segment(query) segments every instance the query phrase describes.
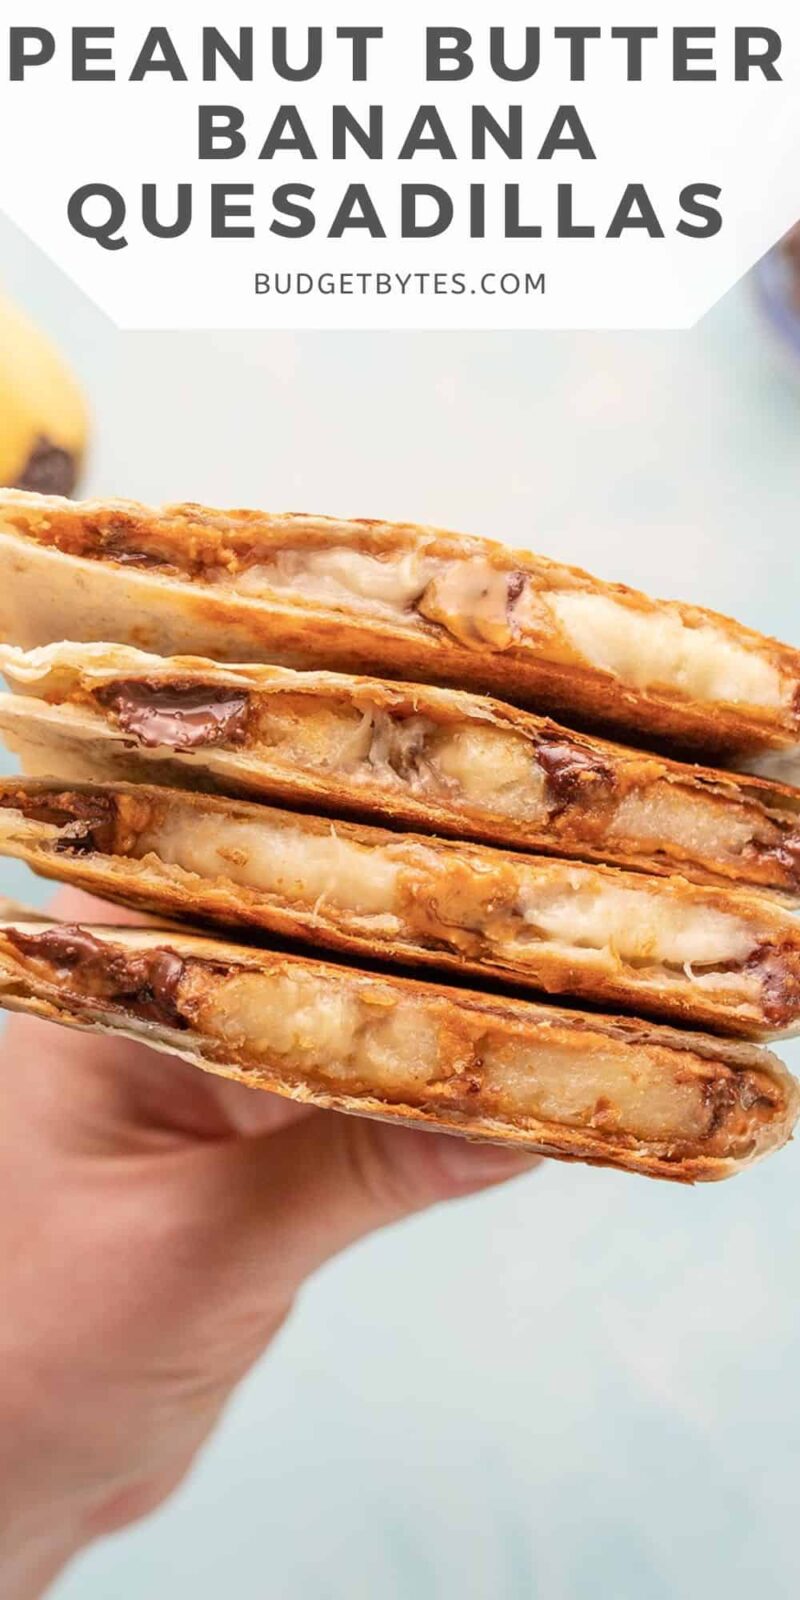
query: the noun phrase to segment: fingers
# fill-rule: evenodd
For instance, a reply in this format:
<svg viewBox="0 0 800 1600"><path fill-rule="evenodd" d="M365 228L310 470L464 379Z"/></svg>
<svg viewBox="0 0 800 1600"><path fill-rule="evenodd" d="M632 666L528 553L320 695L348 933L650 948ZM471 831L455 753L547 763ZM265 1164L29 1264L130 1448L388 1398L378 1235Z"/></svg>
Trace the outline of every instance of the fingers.
<svg viewBox="0 0 800 1600"><path fill-rule="evenodd" d="M291 1107L286 1125L272 1113L286 1102L197 1074L197 1070L131 1046L133 1072L126 1076L139 1121L197 1135L198 1102L213 1099L215 1115L210 1126L204 1119L202 1133L214 1141L186 1151L183 1159L194 1169L194 1194L210 1226L225 1243L225 1251L257 1263L289 1300L307 1275L333 1255L366 1234L435 1203L464 1196L514 1177L537 1164L537 1158L523 1152L361 1118ZM135 920L133 914L109 907L77 891L67 889L57 896L53 913L68 920ZM104 1073L124 1070L118 1043L84 1039L80 1048L104 1055ZM188 1117L184 1089L190 1088ZM209 1085L220 1093L200 1094Z"/></svg>
<svg viewBox="0 0 800 1600"><path fill-rule="evenodd" d="M82 1136L82 1125L89 1123L94 1140L105 1123L104 1142L124 1146L127 1122L131 1133L148 1127L203 1138L266 1134L306 1115L307 1108L274 1095L254 1092L222 1078L204 1074L178 1058L154 1051L145 1043L84 1033L73 1033L29 1018L15 1017L6 1028L1 1051L4 1061L25 1060L37 1063L35 1081L26 1086L40 1098L59 1093L64 1135ZM102 900L72 887L59 888L47 909L53 918L64 922L128 926L153 922L145 914ZM69 1104L70 1085L77 1099ZM59 1069L68 1066L69 1078ZM51 1070L43 1071L43 1060Z"/></svg>
<svg viewBox="0 0 800 1600"><path fill-rule="evenodd" d="M304 1279L327 1259L366 1234L438 1202L467 1195L517 1176L538 1164L538 1158L524 1152L330 1112L321 1112L266 1139L251 1139L204 1152L209 1168L204 1180L224 1196L225 1224L232 1247L237 1238L250 1255L254 1241L259 1265L291 1297Z"/></svg>

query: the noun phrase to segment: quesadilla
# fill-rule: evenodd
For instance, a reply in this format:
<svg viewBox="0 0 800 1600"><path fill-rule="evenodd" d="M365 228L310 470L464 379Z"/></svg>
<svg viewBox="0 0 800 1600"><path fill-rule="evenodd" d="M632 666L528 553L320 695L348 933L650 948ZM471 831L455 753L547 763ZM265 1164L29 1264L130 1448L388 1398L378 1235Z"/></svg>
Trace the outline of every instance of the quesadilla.
<svg viewBox="0 0 800 1600"><path fill-rule="evenodd" d="M74 926L13 918L0 922L0 1005L67 1025L136 1039L212 1072L305 1102L610 1166L686 1182L723 1178L781 1146L790 1137L800 1104L796 1083L775 1056L761 1048L622 1019L590 1015L358 970L164 930Z"/></svg>
<svg viewBox="0 0 800 1600"><path fill-rule="evenodd" d="M26 647L66 637L86 641L111 639L164 654L195 653L220 659L383 673L409 680L455 684L621 731L639 743L663 743L713 756L720 764L800 772L800 652L704 609L651 599L621 585L604 583L574 568L481 539L407 525L177 505L158 510L127 501L74 502L7 490L0 494L0 637Z"/></svg>
<svg viewBox="0 0 800 1600"><path fill-rule="evenodd" d="M30 775L78 780L164 782L284 801L532 851L664 874L678 872L695 882L748 886L796 902L800 896L800 794L785 786L675 763L570 731L542 717L458 691L262 666L224 666L191 657L165 659L120 646L59 644L28 652L0 645L0 669L18 694L0 697L0 729Z"/></svg>
<svg viewBox="0 0 800 1600"><path fill-rule="evenodd" d="M0 852L22 859L36 871L132 906L174 918L219 922L409 966L420 964L651 1014L747 1037L778 1035L800 1028L800 925L790 913L745 892L700 887L679 878L662 879L305 815L199 793L139 785L79 786L8 779L0 782Z"/></svg>

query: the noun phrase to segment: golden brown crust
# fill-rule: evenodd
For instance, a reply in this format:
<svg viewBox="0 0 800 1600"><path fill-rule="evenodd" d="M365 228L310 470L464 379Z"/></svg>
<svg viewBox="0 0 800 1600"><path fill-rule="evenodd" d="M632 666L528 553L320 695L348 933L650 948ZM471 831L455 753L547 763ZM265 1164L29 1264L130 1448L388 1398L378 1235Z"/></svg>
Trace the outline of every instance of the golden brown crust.
<svg viewBox="0 0 800 1600"><path fill-rule="evenodd" d="M419 836L145 785L73 786L11 779L0 781L0 851L23 860L41 874L157 915L273 934L361 956L531 987L549 994L571 996L606 1008L635 1010L689 1026L707 1027L747 1038L781 1037L800 1028L800 929L794 916L745 891L700 888L674 876L670 881ZM276 866L288 849L288 865Z"/></svg>
<svg viewBox="0 0 800 1600"><path fill-rule="evenodd" d="M366 994L384 1004L407 1002L434 1009L442 1057L458 1054L463 1040L473 1054L478 1041L506 1037L545 1047L550 1029L570 1037L583 1060L624 1051L629 1045L674 1053L677 1075L706 1063L710 1084L751 1080L762 1085L761 1111L740 1155L720 1154L720 1130L711 1128L712 1153L698 1148L663 1147L650 1141L613 1135L601 1127L575 1127L526 1119L524 1127L497 1114L474 1113L448 1108L446 1093L437 1105L390 1103L365 1083L354 1093L333 1092L312 1075L283 1070L278 1061L249 1060L192 1029L181 1031L157 1018L70 991L70 976L62 971L57 983L43 978L35 944L54 926L39 919L25 922L18 917L0 927L0 1004L70 1026L131 1037L210 1071L313 1104L526 1148L562 1159L574 1159L682 1182L709 1181L727 1176L786 1141L799 1110L797 1086L772 1054L756 1047L653 1026L630 1019L593 1016L397 978L387 978L291 956L249 951L206 938L147 930L100 928L57 931L117 952L116 961L128 954L142 971L156 959L167 961L166 982L173 994L178 986L174 966L208 963L210 972L300 975L304 980Z"/></svg>
<svg viewBox="0 0 800 1600"><path fill-rule="evenodd" d="M311 805L344 814L386 817L407 826L534 851L668 875L678 872L698 883L743 885L796 902L800 894L800 794L787 786L670 761L567 730L546 718L467 693L324 672L304 673L261 666L221 666L193 657L163 659L118 646L63 645L27 652L0 646L0 666L20 696L0 696L0 726L32 775L52 772L70 778L157 781ZM175 683L248 696L254 728L295 706L344 708L348 714L398 729L421 726L441 730L493 730L546 774L546 815L516 816L482 796L475 802L455 786L410 783L369 761L353 772L343 763L316 769L258 735L176 752L143 744L131 727L120 723L104 697L119 682L168 688ZM625 833L613 823L626 801L657 798L660 792L702 808L713 803L736 845L727 851L709 842L707 830L688 824L684 845L666 825L659 835L650 830L637 842L636 827Z"/></svg>
<svg viewBox="0 0 800 1600"><path fill-rule="evenodd" d="M656 602L622 585L602 583L579 570L485 541L404 525L216 510L190 505L154 510L128 502L73 503L10 492L0 496L0 633L23 644L43 643L64 632L85 640L112 637L165 654L191 650L224 659L267 659L297 666L335 666L351 672L388 671L408 679L462 685L570 714L589 724L622 729L638 739L699 751L733 765L750 764L762 754L785 752L792 760L800 744L800 653L714 613L675 602ZM783 688L779 705L702 699L656 683L641 688L616 672L589 665L551 619L522 634L515 623L488 628L467 646L443 623L447 608L431 599L413 611L413 627L404 615L382 615L276 592L253 599L202 579L212 558L220 566L285 546L288 539L307 550L337 543L377 556L410 552L440 563L475 561L512 580L520 573L534 598L544 589L601 597L651 623L666 618L691 632L712 626L726 642L780 675ZM165 544L179 544L191 576L147 555Z"/></svg>

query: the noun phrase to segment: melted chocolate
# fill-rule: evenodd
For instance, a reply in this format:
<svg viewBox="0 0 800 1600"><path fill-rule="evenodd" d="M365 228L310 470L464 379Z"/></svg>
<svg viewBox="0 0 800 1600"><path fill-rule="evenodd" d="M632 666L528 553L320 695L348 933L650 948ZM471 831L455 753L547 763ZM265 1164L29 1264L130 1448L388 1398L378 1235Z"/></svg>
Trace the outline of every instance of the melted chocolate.
<svg viewBox="0 0 800 1600"><path fill-rule="evenodd" d="M775 847L761 852L762 857L773 858L786 874L789 887L796 890L800 890L800 831L792 830Z"/></svg>
<svg viewBox="0 0 800 1600"><path fill-rule="evenodd" d="M775 1085L771 1085L761 1074L737 1073L707 1080L702 1084L703 1099L711 1114L711 1118L705 1137L710 1139L733 1119L735 1134L737 1121L741 1126L742 1117L748 1118L750 1113L768 1113L779 1102L779 1093ZM759 1121L758 1116L749 1120Z"/></svg>
<svg viewBox="0 0 800 1600"><path fill-rule="evenodd" d="M570 741L542 740L536 746L537 759L546 774L552 796L561 808L577 800L596 801L598 786L611 791L614 781L613 771L599 756Z"/></svg>
<svg viewBox="0 0 800 1600"><path fill-rule="evenodd" d="M40 793L10 790L0 794L0 807L17 809L26 818L58 827L61 832L55 848L60 851L113 853L116 829L117 807L113 796L99 793L89 794L69 790Z"/></svg>
<svg viewBox="0 0 800 1600"><path fill-rule="evenodd" d="M781 1030L796 1022L800 1014L800 952L793 943L788 942L783 945L763 946L754 951L744 964L743 971L755 974L761 984L761 1000L765 1018L771 1026Z"/></svg>
<svg viewBox="0 0 800 1600"><path fill-rule="evenodd" d="M130 547L126 547L114 540L108 540L104 546L101 554L119 564L148 568L161 568L166 564L160 557L145 550L138 550Z"/></svg>
<svg viewBox="0 0 800 1600"><path fill-rule="evenodd" d="M170 1027L183 1028L189 1025L178 1009L177 994L186 963L170 948L132 950L102 941L80 926L64 924L38 933L30 933L12 928L5 929L7 939L22 955L47 962L64 978L73 973L80 987L80 997L113 1005L142 1019L154 1021Z"/></svg>
<svg viewBox="0 0 800 1600"><path fill-rule="evenodd" d="M94 692L94 698L105 708L113 712L121 728L140 744L149 747L167 747L177 751L188 751L225 744L240 744L245 738L249 699L247 693L228 688L193 684L166 684L145 680L127 680L113 683Z"/></svg>
<svg viewBox="0 0 800 1600"><path fill-rule="evenodd" d="M80 462L77 455L56 445L45 436L39 436L35 441L30 456L15 479L14 487L24 490L47 495L71 496L76 486Z"/></svg>
<svg viewBox="0 0 800 1600"><path fill-rule="evenodd" d="M513 608L522 593L526 583L526 574L520 571L515 571L509 574L507 582L507 604L509 611Z"/></svg>
<svg viewBox="0 0 800 1600"><path fill-rule="evenodd" d="M704 1102L710 1113L710 1120L705 1137L709 1139L725 1125L740 1102L740 1084L733 1076L727 1075L704 1080L702 1084L702 1094Z"/></svg>

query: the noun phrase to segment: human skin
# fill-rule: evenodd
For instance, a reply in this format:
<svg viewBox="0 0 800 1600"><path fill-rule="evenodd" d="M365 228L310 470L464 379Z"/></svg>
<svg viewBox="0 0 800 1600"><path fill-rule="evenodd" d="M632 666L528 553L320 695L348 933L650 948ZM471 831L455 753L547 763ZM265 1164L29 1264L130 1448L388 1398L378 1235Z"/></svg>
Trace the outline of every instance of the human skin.
<svg viewBox="0 0 800 1600"><path fill-rule="evenodd" d="M501 1182L536 1164L529 1156L304 1107L224 1081L129 1042L76 1033L15 1016L0 1041L0 1590L5 1600L35 1600L71 1557L96 1539L156 1509L184 1477L231 1392L281 1327L304 1280L323 1262L362 1236L421 1209ZM137 920L70 890L57 897L53 912L66 920Z"/></svg>

